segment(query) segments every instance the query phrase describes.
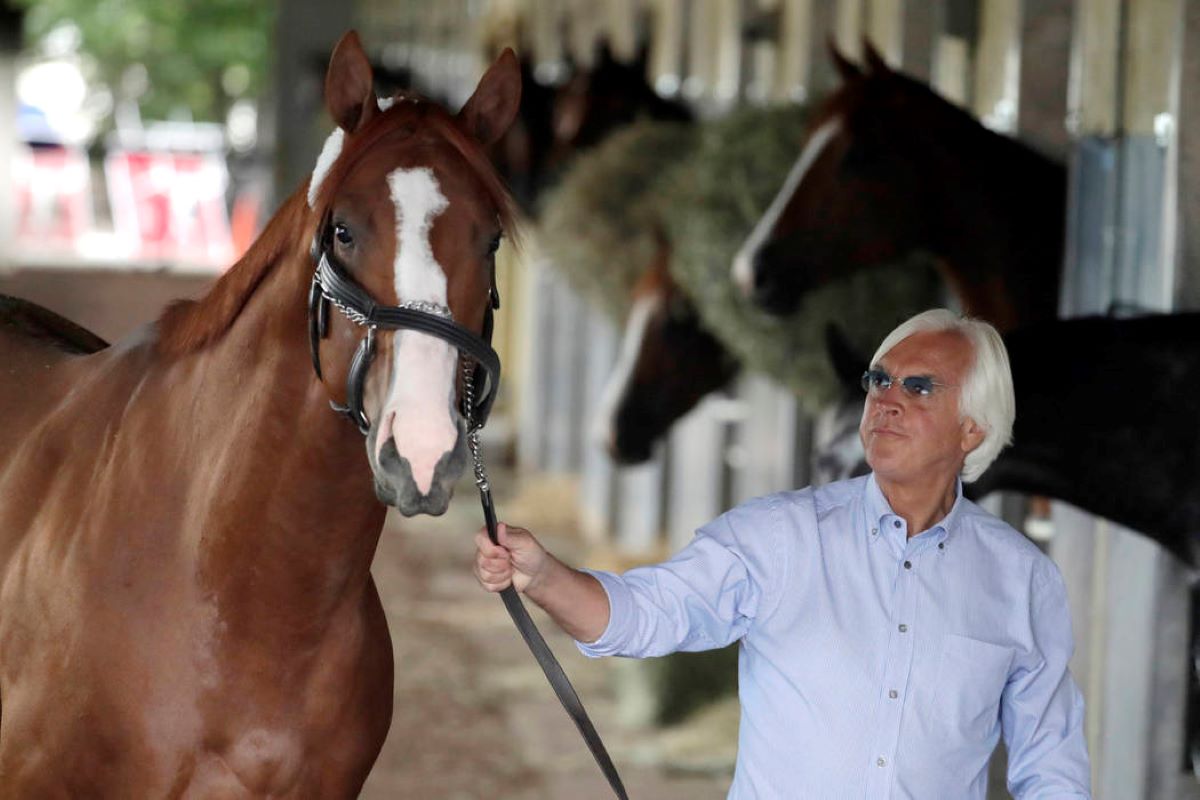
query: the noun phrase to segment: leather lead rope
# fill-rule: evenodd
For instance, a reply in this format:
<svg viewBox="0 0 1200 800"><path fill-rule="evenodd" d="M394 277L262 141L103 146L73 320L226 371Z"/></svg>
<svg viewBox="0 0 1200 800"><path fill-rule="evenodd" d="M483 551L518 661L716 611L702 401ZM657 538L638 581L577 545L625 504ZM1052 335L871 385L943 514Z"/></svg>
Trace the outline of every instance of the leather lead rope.
<svg viewBox="0 0 1200 800"><path fill-rule="evenodd" d="M499 593L510 616L542 670L560 702L574 723L617 798L629 800L624 785L603 743L572 684L531 618L514 587L511 584ZM473 370L467 369L464 376L464 384L467 403L468 444L474 464L475 482L479 492L489 538L498 546L497 518L480 446L480 426L475 426L470 411L474 405Z"/></svg>

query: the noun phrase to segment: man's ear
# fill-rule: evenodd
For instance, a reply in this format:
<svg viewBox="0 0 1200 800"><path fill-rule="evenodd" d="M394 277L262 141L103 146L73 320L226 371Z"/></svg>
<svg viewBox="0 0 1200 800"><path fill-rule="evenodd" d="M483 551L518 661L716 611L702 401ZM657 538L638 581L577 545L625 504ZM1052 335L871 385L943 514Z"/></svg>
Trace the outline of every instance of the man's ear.
<svg viewBox="0 0 1200 800"><path fill-rule="evenodd" d="M504 135L514 120L519 108L521 93L521 77L519 64L514 52L507 47L483 76L474 92L458 114L458 118L463 127L485 146L493 143Z"/></svg>
<svg viewBox="0 0 1200 800"><path fill-rule="evenodd" d="M336 124L347 133L352 133L368 121L377 109L373 84L373 71L356 31L349 31L341 37L332 54L325 81L325 98L328 111Z"/></svg>
<svg viewBox="0 0 1200 800"><path fill-rule="evenodd" d="M962 422L961 429L962 436L961 445L964 455L968 454L977 448L985 439L988 431L981 425L977 423L970 417L965 417Z"/></svg>

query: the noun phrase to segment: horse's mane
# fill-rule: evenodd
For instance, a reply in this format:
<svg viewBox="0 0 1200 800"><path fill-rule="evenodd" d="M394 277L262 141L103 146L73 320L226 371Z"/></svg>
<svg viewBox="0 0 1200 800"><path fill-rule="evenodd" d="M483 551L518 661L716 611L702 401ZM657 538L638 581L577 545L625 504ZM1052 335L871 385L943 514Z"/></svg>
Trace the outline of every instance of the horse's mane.
<svg viewBox="0 0 1200 800"><path fill-rule="evenodd" d="M180 355L198 350L220 337L233 323L252 294L276 263L285 257L288 248L296 244L296 237L302 228L307 211L305 187L301 187L284 203L246 253L218 280L204 297L198 300L175 300L168 306L158 321L158 350L167 355Z"/></svg>
<svg viewBox="0 0 1200 800"><path fill-rule="evenodd" d="M179 355L197 351L219 338L229 329L253 293L276 264L286 257L289 248L297 246L308 212L306 182L285 202L244 256L221 277L204 297L197 300L176 300L167 307L158 322L158 350L164 354ZM317 217L322 218L340 185L361 157L387 136L398 134L409 135L419 129L431 131L449 143L479 179L487 195L497 209L502 228L512 236L517 236L515 204L507 189L479 143L458 124L453 116L436 104L411 96L405 96L387 111L378 114L360 130L345 139L345 148L323 181L315 203Z"/></svg>
<svg viewBox="0 0 1200 800"><path fill-rule="evenodd" d="M1012 136L1002 134L988 128L967 110L947 99L925 83L903 73L891 71L883 75L868 75L845 84L824 99L809 129L815 131L832 118L839 117L848 121L862 109L870 107L884 97L901 95L924 104L938 112L939 135L945 135L944 141L954 141L965 146L977 147L984 139L1000 159L979 159L976 166L1002 172L1011 168L1012 161L1023 162L1031 168L1064 171L1064 165ZM909 110L888 114L888 125L918 118Z"/></svg>

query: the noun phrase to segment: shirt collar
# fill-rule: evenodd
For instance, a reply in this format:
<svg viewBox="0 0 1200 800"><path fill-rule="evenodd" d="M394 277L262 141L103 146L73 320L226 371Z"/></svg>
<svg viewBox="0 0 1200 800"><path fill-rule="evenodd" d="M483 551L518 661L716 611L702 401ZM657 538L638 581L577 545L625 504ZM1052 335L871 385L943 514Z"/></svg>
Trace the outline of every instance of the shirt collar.
<svg viewBox="0 0 1200 800"><path fill-rule="evenodd" d="M887 536L907 540L906 524L902 518L895 514L879 486L873 472L869 474L864 489L864 504L867 527L867 535L873 540ZM961 478L955 478L955 501L947 515L927 531L922 531L920 535L928 534L935 543L942 543L955 528L964 502Z"/></svg>

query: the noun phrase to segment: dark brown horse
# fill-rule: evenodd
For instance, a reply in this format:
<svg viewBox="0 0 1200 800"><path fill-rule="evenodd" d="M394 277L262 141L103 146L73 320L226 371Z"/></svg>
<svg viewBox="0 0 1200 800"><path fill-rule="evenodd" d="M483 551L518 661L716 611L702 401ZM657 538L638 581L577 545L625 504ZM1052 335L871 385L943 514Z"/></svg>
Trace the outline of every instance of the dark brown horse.
<svg viewBox="0 0 1200 800"><path fill-rule="evenodd" d="M381 304L413 301L447 307L459 324L480 332L489 300L492 250L509 217L509 200L481 148L504 132L518 108L520 75L511 52L498 59L457 117L422 99L402 98L376 103L369 64L355 35L348 34L333 53L326 80L327 108L339 127L308 187L288 199L249 252L199 302L174 304L158 321L112 347L64 328L54 317L10 301L0 309L0 601L0 797L356 797L384 741L392 712L392 649L370 566L384 518L383 496L407 513L441 511L463 461L458 354L444 341L413 331L380 334L363 401L372 426L366 440L328 405L345 401L345 376L363 331L335 310L319 351L324 380L313 377L306 326L312 242L328 232L332 256Z"/></svg>
<svg viewBox="0 0 1200 800"><path fill-rule="evenodd" d="M633 60L627 63L615 57L606 40L601 40L597 46L595 61L591 68L575 71L558 90L554 99L552 122L555 153L550 160L551 165L561 164L570 156L598 143L614 130L642 118L664 121L686 122L693 118L687 106L660 96L647 80L649 46L642 46Z"/></svg>
<svg viewBox="0 0 1200 800"><path fill-rule="evenodd" d="M531 215L536 213L538 196L554 183L577 155L598 144L614 131L639 119L670 121L690 121L693 117L686 106L658 95L647 80L648 49L642 47L633 61L626 63L615 57L606 41L597 44L593 66L583 68L570 61L566 64L567 77L560 85L550 85L539 81L528 55L521 59L523 90L518 116L508 133L492 147L493 160L525 212Z"/></svg>
<svg viewBox="0 0 1200 800"><path fill-rule="evenodd" d="M701 322L696 306L669 274L670 244L660 232L656 255L631 292L631 307L622 335L618 360L606 384L594 423L596 435L616 462L623 464L642 463L650 458L656 442L707 394L729 384L740 370L740 363Z"/></svg>
<svg viewBox="0 0 1200 800"><path fill-rule="evenodd" d="M806 292L858 270L883 264L920 250L935 254L947 282L967 312L988 320L1003 331L1029 322L1054 319L1057 309L1066 215L1066 169L1010 138L996 134L916 80L891 70L868 44L865 71L831 50L843 84L826 102L780 192L738 253L733 266L734 280L766 310L789 314Z"/></svg>

